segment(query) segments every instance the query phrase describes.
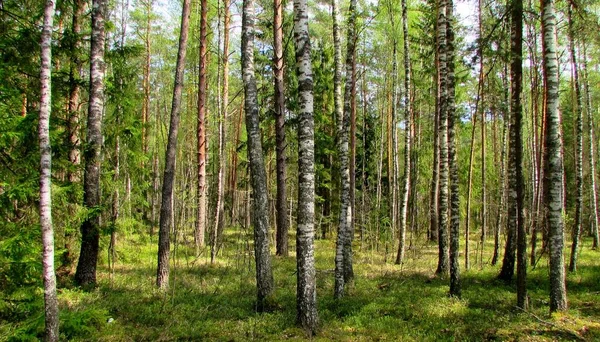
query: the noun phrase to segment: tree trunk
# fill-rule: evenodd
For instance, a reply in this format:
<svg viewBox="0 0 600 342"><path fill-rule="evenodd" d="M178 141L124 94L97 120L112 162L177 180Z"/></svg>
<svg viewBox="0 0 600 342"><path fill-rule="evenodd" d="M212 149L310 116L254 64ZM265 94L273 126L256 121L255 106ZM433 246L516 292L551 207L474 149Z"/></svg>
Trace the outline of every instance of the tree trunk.
<svg viewBox="0 0 600 342"><path fill-rule="evenodd" d="M448 141L448 154L450 213L450 249L449 253L450 271L450 295L461 298L461 292L459 258L460 222L460 201L459 186L458 165L456 145L455 123L456 119L455 98L455 68L454 64L455 54L454 48L453 13L453 0L447 0L447 24L446 28L447 34L447 99Z"/></svg>
<svg viewBox="0 0 600 342"><path fill-rule="evenodd" d="M163 178L162 195L162 203L160 211L160 216L158 250L157 286L162 289L168 288L169 278L170 227L173 216L173 205L172 201L174 181L177 146L177 139L181 105L181 97L184 79L185 61L189 25L190 9L190 0L184 0L182 10L181 26L175 76L171 111L170 124L167 145L165 155L165 166Z"/></svg>
<svg viewBox="0 0 600 342"><path fill-rule="evenodd" d="M402 0L401 4L402 8L402 15L404 67L404 94L403 98L404 104L405 134L404 165L404 171L401 182L399 210L399 243L397 257L395 263L402 264L404 260L406 233L408 206L411 184L411 153L412 117L411 88L410 51L408 29L408 10L406 0Z"/></svg>
<svg viewBox="0 0 600 342"><path fill-rule="evenodd" d="M207 73L208 67L207 50L208 40L207 42L208 31L207 22L208 4L207 0L201 0L200 4L201 8L200 25L199 60L198 99L197 146L197 162L198 166L197 183L197 214L195 232L194 236L197 256L199 253L199 249L205 245L205 234L207 222L206 211L207 194L206 189L206 116L207 110L206 106L207 98Z"/></svg>
<svg viewBox="0 0 600 342"><path fill-rule="evenodd" d="M429 201L430 207L429 212L430 218L429 237L429 241L438 241L438 213L439 205L438 201L439 187L439 153L440 155L439 146L440 102L441 91L440 90L440 86L439 49L438 35L436 34L435 63L436 67L435 84L435 102L433 138L433 154L432 177L430 185L430 196ZM433 1L432 7L436 6L435 10L439 17L439 5L437 5L437 1ZM435 33L438 29L438 23L436 20L435 27Z"/></svg>
<svg viewBox="0 0 600 342"><path fill-rule="evenodd" d="M577 268L578 250L581 231L582 219L583 193L583 129L582 96L579 82L578 69L578 65L576 57L574 39L575 34L572 13L573 3L568 4L568 33L569 47L571 58L572 80L575 93L575 98L573 102L573 112L576 117L576 123L575 127L576 135L576 201L575 224L572 235L572 242L569 269L570 272L575 272Z"/></svg>
<svg viewBox="0 0 600 342"><path fill-rule="evenodd" d="M564 243L564 224L562 215L563 201L563 168L561 155L562 143L560 131L561 114L559 110L559 82L558 61L556 49L556 19L554 5L554 0L541 0L543 40L543 54L544 58L543 69L546 87L545 92L546 109L547 113L546 132L544 142L546 153L544 179L544 204L546 215L546 224L549 230L550 292L550 312L567 310L567 304L563 249Z"/></svg>
<svg viewBox="0 0 600 342"><path fill-rule="evenodd" d="M503 110L504 114L503 118L502 141L502 146L500 162L500 178L501 189L500 200L496 219L494 237L494 250L491 264L495 266L499 258L500 238L502 218L506 206L505 201L507 190L505 173L506 175L506 156L508 145L509 123L510 119L510 112L508 108L508 87L506 83L507 74L505 65L504 71L503 84L505 90L504 93L505 105Z"/></svg>
<svg viewBox="0 0 600 342"><path fill-rule="evenodd" d="M471 219L471 210L472 188L473 169L474 159L475 135L476 129L478 108L480 100L481 85L481 77L478 87L478 91L475 108L471 121L472 125L470 148L469 165L468 171L467 194L466 212L465 231L465 268L467 271L470 267L470 246L469 239L470 235Z"/></svg>
<svg viewBox="0 0 600 342"><path fill-rule="evenodd" d="M481 254L480 263L483 263L483 251L487 228L486 185L486 125L485 104L484 99L485 93L483 88L485 81L484 64L483 47L481 43L479 46L480 52L479 76L480 92L479 98L480 104L478 109L481 111L481 144L482 148L481 153L481 189L482 193L481 221ZM480 40L483 40L483 33L482 0L479 0L479 28Z"/></svg>
<svg viewBox="0 0 600 342"><path fill-rule="evenodd" d="M217 194L215 218L215 222L211 242L211 263L213 263L220 248L220 243L222 232L224 228L224 176L226 159L225 154L225 122L227 115L229 101L228 96L229 91L228 87L229 57L229 49L230 5L229 0L224 0L223 4L224 8L224 13L223 30L224 34L223 38L222 73L222 98L220 111L218 121L218 149Z"/></svg>
<svg viewBox="0 0 600 342"><path fill-rule="evenodd" d="M511 117L510 134L513 139L510 143L510 158L514 167L514 181L511 176L509 183L510 203L507 217L509 224L516 228L517 242L517 306L525 310L528 308L526 284L527 258L526 250L527 246L526 232L524 218L524 178L522 168L523 145L522 132L522 105L521 101L522 91L522 55L523 5L521 0L512 0L511 21L511 110Z"/></svg>
<svg viewBox="0 0 600 342"><path fill-rule="evenodd" d="M273 58L274 70L274 95L276 123L277 192L277 209L276 222L277 226L276 241L276 255L283 256L288 256L288 235L289 227L287 217L287 202L286 175L287 171L286 160L286 146L285 105L284 72L283 39L283 5L282 0L274 0L274 19L273 23L274 45L274 54Z"/></svg>
<svg viewBox="0 0 600 342"><path fill-rule="evenodd" d="M81 228L82 241L80 254L75 276L76 283L80 285L96 285L96 270L99 246L100 204L100 175L102 140L102 120L104 105L104 87L105 65L104 59L105 43L105 22L106 0L92 0L92 23L90 65L90 82L86 148L85 155L84 194L84 204L89 213L83 222Z"/></svg>
<svg viewBox="0 0 600 342"><path fill-rule="evenodd" d="M250 164L250 170L253 195L253 211L252 216L254 228L254 241L257 289L257 311L262 312L266 307L268 298L273 293L274 283L271 267L269 244L269 226L268 193L262 147L256 82L254 74L254 25L255 17L253 0L244 0L243 5L242 32L242 67L245 97L246 126L248 139L248 156Z"/></svg>
<svg viewBox="0 0 600 342"><path fill-rule="evenodd" d="M439 158L440 167L439 172L438 211L438 264L436 274L443 276L447 274L449 269L448 250L448 128L447 122L448 114L447 61L447 48L446 44L447 20L446 16L447 0L438 0L438 24L437 29L439 64L439 84L440 92L439 115L439 123L438 132L440 157Z"/></svg>
<svg viewBox="0 0 600 342"><path fill-rule="evenodd" d="M73 2L73 14L71 31L73 42L70 53L69 80L68 119L67 125L69 152L69 161L72 167L67 173L68 180L72 183L79 183L81 177L80 166L81 160L80 127L80 89L81 75L83 71L83 62L79 56L82 43L81 34L81 19L85 10L85 1L78 0ZM65 231L64 251L61 257L62 261L61 267L64 267L70 271L74 260L72 248L73 237L74 233ZM73 203L79 202L80 198L76 194L72 194L71 199Z"/></svg>
<svg viewBox="0 0 600 342"><path fill-rule="evenodd" d="M52 155L49 128L50 123L51 107L52 33L55 4L54 0L48 0L45 4L41 39L40 104L39 124L40 164L40 193L39 208L43 250L42 257L42 266L44 289L45 335L45 341L56 342L59 338L59 316L54 265L54 234L52 220L51 175L51 161Z"/></svg>
<svg viewBox="0 0 600 342"><path fill-rule="evenodd" d="M334 51L334 105L335 115L337 122L337 138L338 150L340 161L340 212L337 238L336 243L335 265L334 276L334 298L337 299L343 297L345 288L344 269L344 246L348 233L350 221L352 220L352 208L350 204L350 182L348 152L348 120L346 120L342 97L342 51L339 22L340 20L339 5L338 0L333 0L332 4Z"/></svg>
<svg viewBox="0 0 600 342"><path fill-rule="evenodd" d="M315 178L314 151L313 81L310 40L308 28L308 6L306 0L294 0L294 34L296 50L296 64L298 79L299 108L298 137L298 196L296 248L297 253L297 323L311 335L316 333L318 322L316 295L316 275L314 253L314 212Z"/></svg>
<svg viewBox="0 0 600 342"><path fill-rule="evenodd" d="M599 207L598 202L598 195L596 179L596 162L594 150L595 150L594 145L595 139L593 118L591 101L589 80L588 76L586 44L584 42L583 47L584 53L583 60L584 64L583 69L584 73L585 87L586 103L589 138L589 156L591 183L591 192L593 205L592 209L593 211L592 216L594 220L592 225L593 245L593 249L597 249L599 244L600 216L598 212Z"/></svg>

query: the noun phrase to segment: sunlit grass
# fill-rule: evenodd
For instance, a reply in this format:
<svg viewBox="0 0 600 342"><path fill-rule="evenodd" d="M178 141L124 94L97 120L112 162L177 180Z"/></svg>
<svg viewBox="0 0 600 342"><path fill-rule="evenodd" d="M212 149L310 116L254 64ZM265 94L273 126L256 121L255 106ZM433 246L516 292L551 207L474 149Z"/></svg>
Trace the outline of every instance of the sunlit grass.
<svg viewBox="0 0 600 342"><path fill-rule="evenodd" d="M346 297L338 301L333 300L333 267L335 244L333 240L316 240L317 281L320 327L316 340L363 341L446 341L517 340L546 341L583 339L592 341L600 339L600 270L597 252L589 250L589 242L585 240L577 273L567 275L570 311L550 316L548 306L548 275L547 260L542 258L535 269L529 269L530 314L515 308L516 299L515 286L495 280L500 266L490 266L491 242L486 245L482 262L476 260L474 248L471 270L465 271L461 252L463 296L459 299L448 297L448 280L433 277L437 261L437 245L420 242L407 251L407 259L402 268L392 264L393 256L389 247L386 263L383 249L378 252L359 248L360 242L356 240L354 258L356 279L350 286ZM205 249L197 259L192 244L174 246L169 290L164 292L154 288L157 244L146 237L133 236L123 237L118 248L120 257L112 274L101 259L99 271L99 286L88 293L68 285L59 290L63 338L77 341L151 341L204 340L239 341L260 340L306 340L304 332L295 326L295 245L292 236L289 257L272 258L276 289L272 311L258 315L254 310L255 288L252 244L247 234L231 228L226 232L222 251L214 264L210 264L209 251ZM37 321L5 322L0 327L0 333L18 340L44 327L38 316Z"/></svg>

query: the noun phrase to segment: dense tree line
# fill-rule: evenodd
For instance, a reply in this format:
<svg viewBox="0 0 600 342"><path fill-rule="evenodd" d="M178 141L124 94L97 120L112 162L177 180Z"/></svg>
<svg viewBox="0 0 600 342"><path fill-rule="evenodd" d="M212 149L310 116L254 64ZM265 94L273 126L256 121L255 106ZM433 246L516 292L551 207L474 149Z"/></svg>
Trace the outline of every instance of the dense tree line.
<svg viewBox="0 0 600 342"><path fill-rule="evenodd" d="M528 310L527 271L547 258L549 265L549 311L568 310L565 256L569 258L568 270L575 273L581 248L598 248L600 217L598 201L598 80L600 12L597 1L472 1L462 5L449 0L356 1L275 1L184 0L167 6L151 0L0 1L0 207L1 291L7 296L22 288L44 287L47 341L59 338L57 286L70 279L87 290L97 285L98 262L113 270L119 262L120 234L134 234L157 246L156 286L165 291L169 285L172 252L177 245L191 246L197 259L208 256L216 267L226 232L251 226L256 278L256 311L268 311L273 305L275 286L272 268L279 258L296 258L297 322L310 336L318 332L315 239L337 239L331 260L334 299L352 296L353 249L375 251L404 269L422 246L436 246L438 263L435 275L448 280L450 296L461 297L461 270L501 263L497 279L517 283L517 307Z"/></svg>

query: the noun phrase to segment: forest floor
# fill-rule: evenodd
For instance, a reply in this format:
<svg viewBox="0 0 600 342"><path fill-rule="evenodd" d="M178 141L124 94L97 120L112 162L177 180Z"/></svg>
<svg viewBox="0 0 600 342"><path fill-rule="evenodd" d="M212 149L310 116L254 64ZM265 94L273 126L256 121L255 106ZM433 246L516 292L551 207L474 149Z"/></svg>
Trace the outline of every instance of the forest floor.
<svg viewBox="0 0 600 342"><path fill-rule="evenodd" d="M495 280L500 266L490 266L492 242L488 243L483 259L483 268L473 252L470 270L464 271L464 257L461 253L463 299L448 298L448 280L433 277L437 262L437 245L423 243L407 251L407 260L402 269L393 263L393 254L380 247L380 253L360 247L359 240L354 243L354 266L356 278L346 297L337 302L333 300L333 268L335 240L316 240L317 293L320 329L315 341L482 341L486 340L513 341L600 340L600 271L599 252L590 250L591 241L584 240L577 273L568 275L567 289L570 309L564 313L549 315L547 258L542 258L535 269L528 271L529 312L523 312L515 307L516 297L515 285ZM295 244L291 236L290 257L273 257L272 262L276 287L274 306L270 312L259 314L254 312L255 286L251 244L246 233L231 229L225 232L224 247L215 263L210 265L208 249L198 258L194 257L193 243L174 244L170 288L166 293L155 290L156 240L137 235L120 237L117 262L112 273L108 268L105 254L100 259L98 287L88 292L75 288L67 281L62 281L59 290L61 317L61 340L86 341L251 341L306 340L304 332L295 326ZM43 311L40 303L37 310L18 321L0 320L0 340L23 340L41 333L43 329ZM36 292L42 298L42 290Z"/></svg>

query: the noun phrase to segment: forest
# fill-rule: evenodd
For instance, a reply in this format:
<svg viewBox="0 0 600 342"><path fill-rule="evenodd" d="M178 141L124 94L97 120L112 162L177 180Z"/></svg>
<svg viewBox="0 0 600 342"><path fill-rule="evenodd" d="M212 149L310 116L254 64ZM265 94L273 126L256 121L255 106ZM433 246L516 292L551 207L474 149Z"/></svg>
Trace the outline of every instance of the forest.
<svg viewBox="0 0 600 342"><path fill-rule="evenodd" d="M600 0L0 0L0 341L305 341L600 341L600 175Z"/></svg>

